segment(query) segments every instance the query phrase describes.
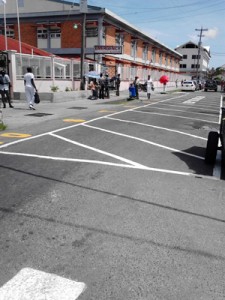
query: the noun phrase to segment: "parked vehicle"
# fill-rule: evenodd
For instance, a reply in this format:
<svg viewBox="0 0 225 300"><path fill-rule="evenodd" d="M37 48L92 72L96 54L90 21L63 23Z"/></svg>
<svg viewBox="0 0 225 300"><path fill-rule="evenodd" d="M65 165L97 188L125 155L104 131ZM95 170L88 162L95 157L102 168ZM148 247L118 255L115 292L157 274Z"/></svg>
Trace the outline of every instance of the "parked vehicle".
<svg viewBox="0 0 225 300"><path fill-rule="evenodd" d="M184 91L195 91L197 89L196 85L194 81L184 81L181 85L181 90Z"/></svg>
<svg viewBox="0 0 225 300"><path fill-rule="evenodd" d="M216 81L212 80L207 80L205 84L204 91L213 90L216 92L217 92L217 85Z"/></svg>

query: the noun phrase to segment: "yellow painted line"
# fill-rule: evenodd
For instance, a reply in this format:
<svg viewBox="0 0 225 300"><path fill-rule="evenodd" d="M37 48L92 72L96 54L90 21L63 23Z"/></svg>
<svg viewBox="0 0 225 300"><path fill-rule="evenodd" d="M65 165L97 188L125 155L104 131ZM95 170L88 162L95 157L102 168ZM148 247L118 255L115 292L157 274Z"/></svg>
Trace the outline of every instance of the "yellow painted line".
<svg viewBox="0 0 225 300"><path fill-rule="evenodd" d="M0 142L0 144L3 144L5 142Z"/></svg>
<svg viewBox="0 0 225 300"><path fill-rule="evenodd" d="M11 132L7 132L9 133L4 133L0 135L0 136L4 137L13 138L26 138L32 136L29 134L17 133Z"/></svg>
<svg viewBox="0 0 225 300"><path fill-rule="evenodd" d="M79 123L84 122L87 120L79 119L63 119L64 122Z"/></svg>
<svg viewBox="0 0 225 300"><path fill-rule="evenodd" d="M113 113L117 111L104 110L101 110L98 112L103 113L109 113L107 112Z"/></svg>

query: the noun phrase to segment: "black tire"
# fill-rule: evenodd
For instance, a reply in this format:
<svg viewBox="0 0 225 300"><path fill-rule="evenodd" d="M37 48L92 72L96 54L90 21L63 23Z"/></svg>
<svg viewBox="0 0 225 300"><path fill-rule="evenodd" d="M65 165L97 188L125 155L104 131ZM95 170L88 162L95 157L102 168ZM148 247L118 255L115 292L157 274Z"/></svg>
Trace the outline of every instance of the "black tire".
<svg viewBox="0 0 225 300"><path fill-rule="evenodd" d="M211 165L215 163L216 159L217 151L218 147L219 133L217 132L211 131L210 133L209 131L207 145L205 155L205 163Z"/></svg>

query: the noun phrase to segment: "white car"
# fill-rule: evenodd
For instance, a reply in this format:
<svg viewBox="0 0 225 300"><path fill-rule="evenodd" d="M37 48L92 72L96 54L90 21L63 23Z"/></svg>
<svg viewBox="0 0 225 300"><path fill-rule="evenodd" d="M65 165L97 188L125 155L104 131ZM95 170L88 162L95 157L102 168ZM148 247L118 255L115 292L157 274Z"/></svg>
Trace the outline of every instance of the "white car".
<svg viewBox="0 0 225 300"><path fill-rule="evenodd" d="M195 91L196 89L196 85L194 81L184 81L181 86L181 90L184 91Z"/></svg>

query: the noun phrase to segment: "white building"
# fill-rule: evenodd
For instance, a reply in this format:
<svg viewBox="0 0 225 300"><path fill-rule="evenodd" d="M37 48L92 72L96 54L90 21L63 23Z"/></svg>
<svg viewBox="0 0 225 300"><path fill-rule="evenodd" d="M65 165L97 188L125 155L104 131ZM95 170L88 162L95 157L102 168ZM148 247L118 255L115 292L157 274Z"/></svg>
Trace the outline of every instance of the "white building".
<svg viewBox="0 0 225 300"><path fill-rule="evenodd" d="M208 69L209 63L211 57L210 52L210 47L208 46L200 46L200 48L199 49L199 45L191 41L188 42L175 48L175 52L176 51L182 55L182 59L180 62L180 72L184 74L189 75L194 79L199 78L204 78L206 74Z"/></svg>

